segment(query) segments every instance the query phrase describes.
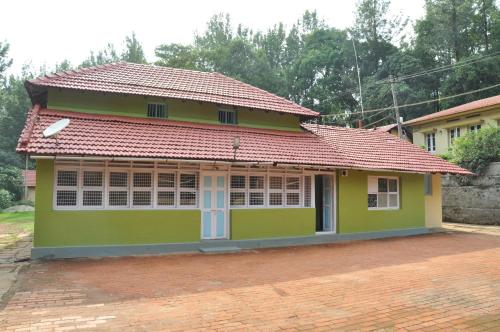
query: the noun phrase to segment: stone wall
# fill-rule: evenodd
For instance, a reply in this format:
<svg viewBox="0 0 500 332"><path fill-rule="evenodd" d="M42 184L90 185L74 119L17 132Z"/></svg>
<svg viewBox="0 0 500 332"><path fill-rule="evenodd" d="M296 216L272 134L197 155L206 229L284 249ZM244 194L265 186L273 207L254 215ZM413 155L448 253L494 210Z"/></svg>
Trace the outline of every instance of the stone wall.
<svg viewBox="0 0 500 332"><path fill-rule="evenodd" d="M442 193L443 221L462 223L480 224L489 225L493 224L500 225L500 162L490 163L484 175L472 179L468 185L461 185L456 176L442 176Z"/></svg>

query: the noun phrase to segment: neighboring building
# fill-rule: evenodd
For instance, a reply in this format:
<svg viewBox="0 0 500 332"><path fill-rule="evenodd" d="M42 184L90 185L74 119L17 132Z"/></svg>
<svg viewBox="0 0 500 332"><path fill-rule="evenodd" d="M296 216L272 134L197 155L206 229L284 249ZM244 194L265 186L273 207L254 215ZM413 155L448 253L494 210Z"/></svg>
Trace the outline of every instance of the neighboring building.
<svg viewBox="0 0 500 332"><path fill-rule="evenodd" d="M28 200L34 202L35 200L36 175L36 171L34 170L23 170L22 172L24 191L23 199Z"/></svg>
<svg viewBox="0 0 500 332"><path fill-rule="evenodd" d="M427 115L405 122L405 125L411 126L413 134L413 143L424 148L429 152L434 154L445 154L452 145L455 138L465 135L467 132L476 131L486 127L495 127L499 125L500 117L500 95L479 100Z"/></svg>
<svg viewBox="0 0 500 332"><path fill-rule="evenodd" d="M202 248L236 246L246 248L295 244L332 242L336 240L422 233L429 227L441 225L440 212L428 207L428 200L441 207L440 173L469 174L466 170L431 155L410 143L383 132L316 125L302 125L302 121L317 117L318 113L267 92L219 74L126 63L118 63L41 77L25 83L34 106L27 119L17 150L31 156L37 163L37 193L33 257L64 257L118 255L193 250ZM57 137L44 138L41 131L64 117L71 122Z"/></svg>
<svg viewBox="0 0 500 332"><path fill-rule="evenodd" d="M373 130L381 132L386 132L396 136L399 136L397 123L392 123L394 124L390 124L378 127L370 128ZM402 126L402 129L403 133L402 138L406 140L411 141L411 136L405 126Z"/></svg>

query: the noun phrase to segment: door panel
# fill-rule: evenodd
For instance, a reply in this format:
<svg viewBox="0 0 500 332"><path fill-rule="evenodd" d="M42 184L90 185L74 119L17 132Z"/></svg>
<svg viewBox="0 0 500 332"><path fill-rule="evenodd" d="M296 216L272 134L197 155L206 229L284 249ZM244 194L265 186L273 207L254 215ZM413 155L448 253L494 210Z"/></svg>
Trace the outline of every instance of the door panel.
<svg viewBox="0 0 500 332"><path fill-rule="evenodd" d="M217 175L207 174L203 176L203 200L202 213L203 217L202 224L203 229L202 232L202 237L205 239L211 239L226 238L227 228L227 216L228 214L226 210L226 177L223 175Z"/></svg>
<svg viewBox="0 0 500 332"><path fill-rule="evenodd" d="M324 175L323 177L323 221L324 231L332 231L332 177L328 175Z"/></svg>

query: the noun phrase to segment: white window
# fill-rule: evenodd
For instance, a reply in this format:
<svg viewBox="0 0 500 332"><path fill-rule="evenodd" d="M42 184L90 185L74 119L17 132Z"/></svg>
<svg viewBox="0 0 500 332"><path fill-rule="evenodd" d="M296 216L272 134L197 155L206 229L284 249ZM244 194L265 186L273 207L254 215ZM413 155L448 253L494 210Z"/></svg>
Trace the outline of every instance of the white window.
<svg viewBox="0 0 500 332"><path fill-rule="evenodd" d="M167 113L166 104L162 103L148 103L147 106L147 116L153 118L167 118Z"/></svg>
<svg viewBox="0 0 500 332"><path fill-rule="evenodd" d="M236 110L234 110L227 108L220 108L218 112L218 119L219 123L226 124L237 124L237 115Z"/></svg>
<svg viewBox="0 0 500 332"><path fill-rule="evenodd" d="M196 174L184 173L180 173L179 182L179 205L183 207L197 207L198 185L198 179Z"/></svg>
<svg viewBox="0 0 500 332"><path fill-rule="evenodd" d="M249 175L249 206L264 206L265 202L265 177L262 175Z"/></svg>
<svg viewBox="0 0 500 332"><path fill-rule="evenodd" d="M305 176L304 177L304 207L311 207L312 205L312 177L308 175L307 175Z"/></svg>
<svg viewBox="0 0 500 332"><path fill-rule="evenodd" d="M449 130L449 143L450 145L453 144L454 140L459 137L460 137L460 128L456 127L458 128L453 128Z"/></svg>
<svg viewBox="0 0 500 332"><path fill-rule="evenodd" d="M108 176L109 180L108 185L108 205L111 207L119 207L123 208L129 206L129 175L128 171L110 171Z"/></svg>
<svg viewBox="0 0 500 332"><path fill-rule="evenodd" d="M430 133L425 135L426 145L426 147L427 151L431 152L435 152L436 150L436 140L435 133Z"/></svg>
<svg viewBox="0 0 500 332"><path fill-rule="evenodd" d="M132 175L132 207L152 207L153 176L152 172L134 171Z"/></svg>
<svg viewBox="0 0 500 332"><path fill-rule="evenodd" d="M300 176L287 176L286 179L286 205L289 206L300 206L300 195L301 189Z"/></svg>
<svg viewBox="0 0 500 332"><path fill-rule="evenodd" d="M167 173L165 172L159 172L157 175L157 206L162 207L174 207L176 204L176 173L172 172Z"/></svg>
<svg viewBox="0 0 500 332"><path fill-rule="evenodd" d="M246 175L240 175L236 174L231 176L230 181L230 207L242 207L246 206L247 179Z"/></svg>
<svg viewBox="0 0 500 332"><path fill-rule="evenodd" d="M477 125L473 125L469 127L469 132L473 132L474 133L478 132L481 128L481 124L475 124Z"/></svg>
<svg viewBox="0 0 500 332"><path fill-rule="evenodd" d="M82 201L81 205L84 207L89 207L96 208L103 207L104 203L104 172L101 170L82 170Z"/></svg>
<svg viewBox="0 0 500 332"><path fill-rule="evenodd" d="M368 210L387 209L399 209L399 179L396 177L368 177Z"/></svg>
<svg viewBox="0 0 500 332"><path fill-rule="evenodd" d="M284 189L283 182L283 177L281 176L270 176L269 179L269 206L275 207L284 205L283 204L283 193Z"/></svg>
<svg viewBox="0 0 500 332"><path fill-rule="evenodd" d="M59 169L56 174L55 199L55 203L57 207L62 208L69 207L69 208L78 206L78 170L74 169Z"/></svg>

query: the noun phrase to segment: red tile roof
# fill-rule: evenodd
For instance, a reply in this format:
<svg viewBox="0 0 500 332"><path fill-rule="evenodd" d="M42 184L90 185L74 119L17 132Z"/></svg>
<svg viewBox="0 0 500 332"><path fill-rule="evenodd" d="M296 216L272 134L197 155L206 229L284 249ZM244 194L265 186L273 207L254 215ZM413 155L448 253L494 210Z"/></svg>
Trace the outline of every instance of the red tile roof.
<svg viewBox="0 0 500 332"><path fill-rule="evenodd" d="M24 170L23 169L22 174L24 181L24 185L28 186L29 187L35 187L36 185L36 171L34 170Z"/></svg>
<svg viewBox="0 0 500 332"><path fill-rule="evenodd" d="M443 117L460 114L466 112L495 106L500 105L500 95L495 96L479 100L478 100L441 111L410 120L403 123L406 125L410 125L429 121L433 120L437 120Z"/></svg>
<svg viewBox="0 0 500 332"><path fill-rule="evenodd" d="M320 115L318 113L263 90L215 72L203 72L150 65L136 64L124 62L115 63L83 69L58 73L41 77L28 81L28 87L53 87L73 89L150 96L207 102L219 104L266 110L294 114L307 117L314 117Z"/></svg>
<svg viewBox="0 0 500 332"><path fill-rule="evenodd" d="M300 132L249 128L226 125L201 124L166 120L90 114L39 109L35 108L31 113L21 136L17 151L34 155L62 155L116 157L132 157L174 159L240 161L327 166L342 168L359 168L416 172L468 173L467 171L429 154L413 144L400 140L391 134L366 130L310 125L304 125L308 130ZM70 118L70 125L55 138L44 138L41 133L47 126L62 118ZM234 160L233 156L232 141L235 136L240 137L240 146Z"/></svg>
<svg viewBox="0 0 500 332"><path fill-rule="evenodd" d="M328 144L334 147L337 153L341 155L343 160L352 168L363 169L394 170L408 172L434 173L472 174L468 171L448 162L439 157L434 156L415 145L405 140L400 139L392 134L384 132L370 130L317 125L310 124L303 126L320 137Z"/></svg>

